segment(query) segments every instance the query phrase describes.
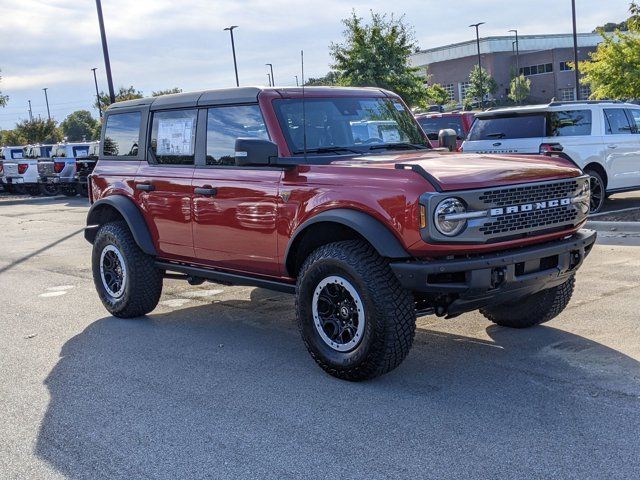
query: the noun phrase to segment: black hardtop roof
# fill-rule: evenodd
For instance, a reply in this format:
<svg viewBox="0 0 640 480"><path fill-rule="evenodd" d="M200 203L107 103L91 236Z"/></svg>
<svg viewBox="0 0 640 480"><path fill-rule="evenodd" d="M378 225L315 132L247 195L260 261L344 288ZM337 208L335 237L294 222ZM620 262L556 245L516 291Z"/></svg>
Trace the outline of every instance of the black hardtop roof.
<svg viewBox="0 0 640 480"><path fill-rule="evenodd" d="M302 93L302 87L233 87L220 89L163 95L158 97L149 97L118 102L108 107L108 113L116 110L140 107L147 107L153 110L159 109L187 107L205 105L217 105L247 103L255 103L260 93L264 91L273 91L285 98L287 94L298 95ZM378 96L396 96L392 93L378 88L333 87L305 87L305 92L312 96L327 94L361 94L365 92L369 95Z"/></svg>

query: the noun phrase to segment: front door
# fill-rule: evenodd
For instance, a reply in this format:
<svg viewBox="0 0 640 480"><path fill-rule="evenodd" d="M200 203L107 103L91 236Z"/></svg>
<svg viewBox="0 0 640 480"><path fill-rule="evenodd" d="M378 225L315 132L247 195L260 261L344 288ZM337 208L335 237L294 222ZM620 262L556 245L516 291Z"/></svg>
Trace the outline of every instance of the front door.
<svg viewBox="0 0 640 480"><path fill-rule="evenodd" d="M191 182L194 174L197 109L185 109L183 110L157 111L152 113L150 146L147 156L147 162L140 166L135 179L137 203L141 205L148 224L154 229L152 236L157 239L157 246L161 256L182 259L192 259L194 255L191 221L192 217L191 203L192 195Z"/></svg>
<svg viewBox="0 0 640 480"><path fill-rule="evenodd" d="M235 167L235 140L242 137L269 138L258 104L252 105L225 106L210 108L201 114L201 120L205 119L207 127L206 142L206 158L195 170L193 178L193 235L196 258L212 266L235 271L248 271L270 275L280 275L277 259L277 237L276 232L278 193L279 184L283 173L281 169L261 167Z"/></svg>
<svg viewBox="0 0 640 480"><path fill-rule="evenodd" d="M604 108L605 126L604 144L605 158L608 175L608 190L632 187L640 184L640 143L639 136L635 133L635 122L633 127L628 114L623 108Z"/></svg>

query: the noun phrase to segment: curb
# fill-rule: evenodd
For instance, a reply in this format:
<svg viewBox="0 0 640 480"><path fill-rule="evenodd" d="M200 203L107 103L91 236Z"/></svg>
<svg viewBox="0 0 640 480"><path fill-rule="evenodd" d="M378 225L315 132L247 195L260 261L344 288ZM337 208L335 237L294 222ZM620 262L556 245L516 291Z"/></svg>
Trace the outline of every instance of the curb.
<svg viewBox="0 0 640 480"><path fill-rule="evenodd" d="M625 233L625 232L634 233L640 233L640 222L628 222L606 221L588 221L585 227L600 231L613 231Z"/></svg>

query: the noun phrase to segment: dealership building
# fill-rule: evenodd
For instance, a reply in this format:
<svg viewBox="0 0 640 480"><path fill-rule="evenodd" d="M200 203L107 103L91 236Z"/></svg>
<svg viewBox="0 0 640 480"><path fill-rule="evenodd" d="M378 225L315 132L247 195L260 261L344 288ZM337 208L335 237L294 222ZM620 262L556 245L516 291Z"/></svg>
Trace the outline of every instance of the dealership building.
<svg viewBox="0 0 640 480"><path fill-rule="evenodd" d="M531 80L530 102L545 103L553 99L566 101L575 99L576 95L575 74L568 64L573 61L573 36L569 34L552 34L548 35L520 35L518 41L519 55L516 55L515 36L501 36L480 38L480 50L482 66L494 78L498 85L498 89L492 98L499 100L506 100L509 92L510 81L514 72L518 70ZM420 51L411 56L410 60L413 65L421 68L421 72L430 83L439 83L449 92L452 101L460 102L464 99L469 82L469 74L478 61L476 40L464 42ZM578 60L589 60L589 52L594 52L598 44L602 42L602 37L596 33L578 34ZM590 93L588 86L580 86L580 99L586 99Z"/></svg>

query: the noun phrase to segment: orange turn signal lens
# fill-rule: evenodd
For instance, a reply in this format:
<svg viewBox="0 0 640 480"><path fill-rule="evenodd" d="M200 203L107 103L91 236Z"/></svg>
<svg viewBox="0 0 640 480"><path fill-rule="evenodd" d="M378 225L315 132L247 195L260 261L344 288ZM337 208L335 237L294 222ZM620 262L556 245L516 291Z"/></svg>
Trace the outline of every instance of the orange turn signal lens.
<svg viewBox="0 0 640 480"><path fill-rule="evenodd" d="M427 224L426 213L426 208L424 205L420 205L420 228L426 228Z"/></svg>

